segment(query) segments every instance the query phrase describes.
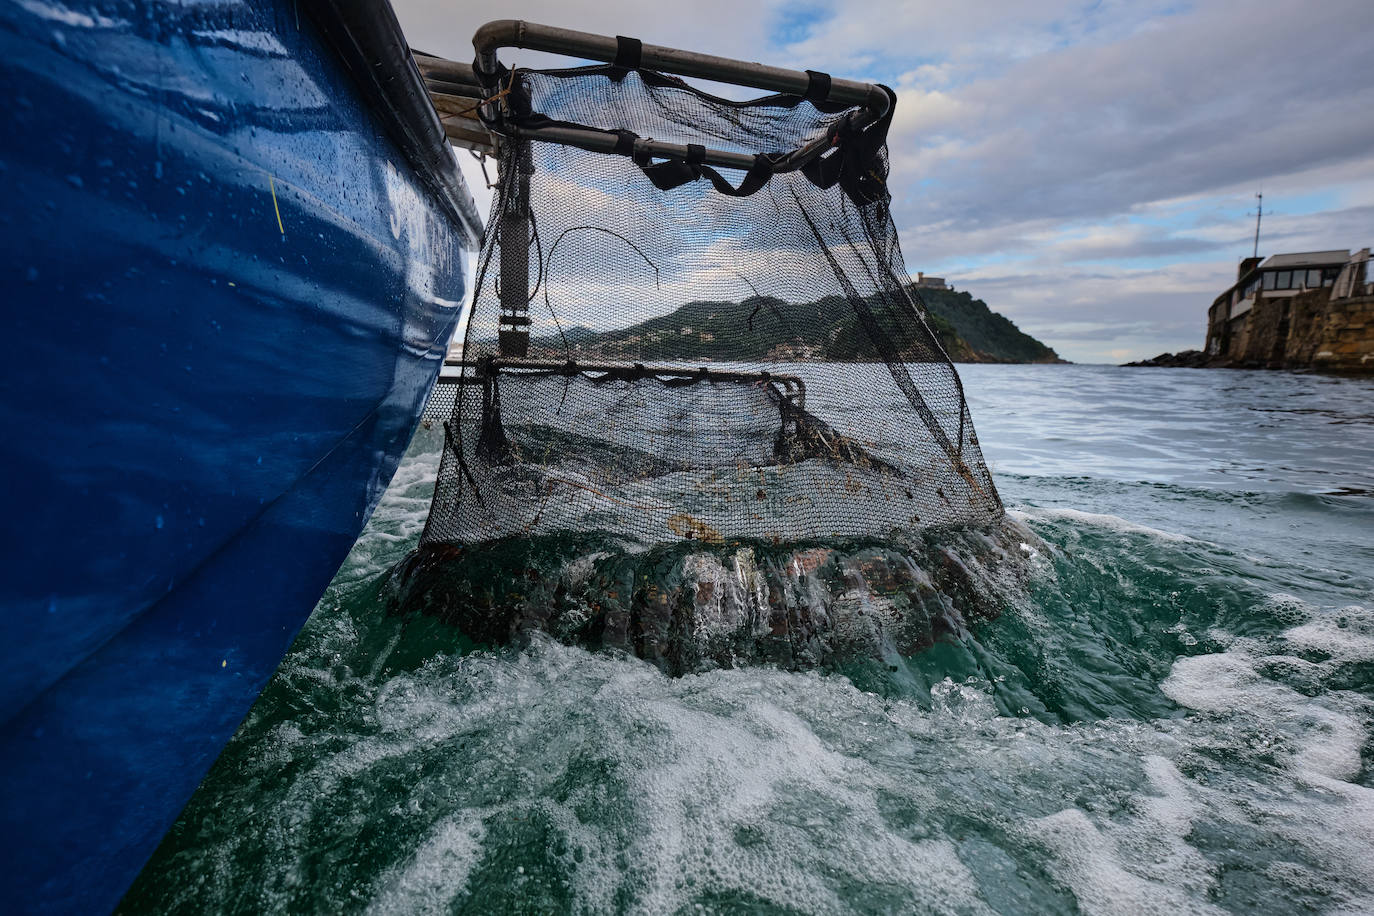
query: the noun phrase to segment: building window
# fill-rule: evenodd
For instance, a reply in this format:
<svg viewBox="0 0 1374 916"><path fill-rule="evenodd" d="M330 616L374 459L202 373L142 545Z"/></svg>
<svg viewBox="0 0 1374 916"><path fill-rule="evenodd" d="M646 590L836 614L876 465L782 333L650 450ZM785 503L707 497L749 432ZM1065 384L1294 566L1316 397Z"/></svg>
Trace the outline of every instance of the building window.
<svg viewBox="0 0 1374 916"><path fill-rule="evenodd" d="M1322 271L1318 269L1311 269L1307 271L1306 287L1314 289L1321 286L1322 282Z"/></svg>
<svg viewBox="0 0 1374 916"><path fill-rule="evenodd" d="M1275 289L1275 273L1271 272L1265 272L1263 276L1263 290L1271 290Z"/></svg>
<svg viewBox="0 0 1374 916"><path fill-rule="evenodd" d="M1281 271L1276 274L1275 285L1274 289L1281 290L1286 290L1290 288L1292 279L1292 271Z"/></svg>

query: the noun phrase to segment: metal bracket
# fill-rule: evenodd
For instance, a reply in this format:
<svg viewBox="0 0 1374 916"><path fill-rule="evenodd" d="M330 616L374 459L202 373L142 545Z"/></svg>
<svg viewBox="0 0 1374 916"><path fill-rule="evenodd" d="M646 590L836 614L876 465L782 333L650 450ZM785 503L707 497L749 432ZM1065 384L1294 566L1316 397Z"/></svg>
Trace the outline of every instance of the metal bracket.
<svg viewBox="0 0 1374 916"><path fill-rule="evenodd" d="M567 127L520 128L504 122L502 104L491 99L503 89L494 80L485 85L483 75L499 74L501 66L496 52L505 47L530 49L612 64L620 47L616 38L514 20L497 20L480 27L473 38L478 67L416 53L415 58L450 141L480 152L495 153L503 136L559 143L597 152L614 153L617 138L604 132ZM801 96L807 94L812 78L809 73L660 46L641 44L640 66L661 72ZM832 78L827 95L828 101L860 107L849 115L851 128L861 128L884 117L891 103L887 92L876 84ZM634 143L635 154L661 158L685 158L688 154L687 145L641 138ZM752 154L706 147L704 164L747 170L756 163ZM787 155L777 164L782 171L789 159L808 157L829 144L829 137L820 136ZM486 125L477 113L485 106Z"/></svg>

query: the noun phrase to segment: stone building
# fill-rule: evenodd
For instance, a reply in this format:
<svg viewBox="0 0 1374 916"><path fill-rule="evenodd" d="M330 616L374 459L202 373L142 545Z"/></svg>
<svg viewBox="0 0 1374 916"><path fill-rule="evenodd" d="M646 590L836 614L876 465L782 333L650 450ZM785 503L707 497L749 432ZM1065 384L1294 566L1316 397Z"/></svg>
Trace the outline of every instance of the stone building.
<svg viewBox="0 0 1374 916"><path fill-rule="evenodd" d="M917 278L914 285L917 289L946 289L950 288L943 277L926 276L923 272L918 272Z"/></svg>
<svg viewBox="0 0 1374 916"><path fill-rule="evenodd" d="M1337 371L1374 371L1374 285L1368 282L1366 271L1371 251L1367 248L1354 254L1344 250L1273 255L1267 259L1248 258L1239 263L1237 281L1216 299L1209 310L1205 355L1209 365L1262 368L1316 368Z"/></svg>

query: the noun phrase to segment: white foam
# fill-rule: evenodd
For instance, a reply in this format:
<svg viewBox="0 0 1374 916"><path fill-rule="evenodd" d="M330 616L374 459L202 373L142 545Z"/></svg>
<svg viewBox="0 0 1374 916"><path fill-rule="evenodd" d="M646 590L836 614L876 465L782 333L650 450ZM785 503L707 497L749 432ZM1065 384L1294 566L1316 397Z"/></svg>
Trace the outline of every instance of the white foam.
<svg viewBox="0 0 1374 916"><path fill-rule="evenodd" d="M810 912L843 911L854 904L836 886L874 887L937 910L987 911L973 890L977 885L948 840L912 840L888 829L871 790L882 778L871 765L824 740L808 722L774 701L782 682L799 677L775 672L714 672L709 675L655 683L655 697L645 699L642 682L611 679L597 695L602 710L609 714L597 742L620 761L625 793L634 803L634 825L622 833L624 860L633 863L631 876L604 860L579 869L576 880L582 908L603 912L623 906L627 880L635 887L628 913L676 912L688 907L704 888L719 894L736 893L780 907ZM811 688L827 693L853 691L832 679L804 678ZM756 682L756 691L739 691L741 677ZM741 830L755 839L740 845Z"/></svg>
<svg viewBox="0 0 1374 916"><path fill-rule="evenodd" d="M1300 774L1314 774L1342 780L1352 779L1359 773L1367 718L1353 707L1363 705L1359 700L1328 693L1320 698L1311 698L1289 687L1262 677L1257 670L1255 659L1235 651L1177 659L1160 689L1179 705L1210 713L1244 715L1263 728L1275 730L1294 745L1288 755Z"/></svg>
<svg viewBox="0 0 1374 916"><path fill-rule="evenodd" d="M1283 635L1286 642L1300 650L1314 650L1327 654L1332 661L1344 663L1374 660L1374 613L1362 606L1352 605L1338 610L1316 613L1310 621L1286 631Z"/></svg>
<svg viewBox="0 0 1374 916"><path fill-rule="evenodd" d="M1032 830L1052 852L1054 858L1050 864L1052 872L1072 890L1080 907L1086 912L1096 914L1158 914L1170 916L1181 913L1221 913L1226 912L1168 882L1147 879L1127 868L1113 838L1103 833L1082 810L1069 808L1039 820Z"/></svg>
<svg viewBox="0 0 1374 916"><path fill-rule="evenodd" d="M369 903L366 912L370 914L435 914L449 912L453 903L465 896L471 871L481 859L486 828L480 818L470 811L461 811L440 820L407 860L382 877L380 891Z"/></svg>
<svg viewBox="0 0 1374 916"><path fill-rule="evenodd" d="M1162 530L1127 520L1114 515L1093 513L1069 508L1028 508L1017 510L1012 510L1008 513L1021 520L1063 520L1124 533L1143 534L1161 540L1173 542L1196 542L1196 539L1182 534Z"/></svg>
<svg viewBox="0 0 1374 916"><path fill-rule="evenodd" d="M1270 752L1283 762L1290 782L1272 787L1251 779L1232 792L1210 791L1202 799L1227 822L1247 826L1259 820L1278 836L1269 842L1291 850L1292 860L1272 862L1264 868L1270 878L1291 887L1304 888L1332 900L1332 911L1367 912L1374 906L1374 790L1349 782L1362 772L1362 750L1369 738L1371 704L1365 697L1346 691L1326 691L1310 696L1261 674L1261 670L1290 671L1316 680L1342 662L1368 659L1364 628L1368 626L1368 614L1362 606L1323 612L1288 598L1284 603L1314 616L1282 634L1277 642L1279 646L1322 651L1330 660L1316 663L1273 652L1259 639L1233 639L1226 652L1176 660L1161 690L1181 705L1225 721L1230 731L1225 740L1239 752Z"/></svg>
<svg viewBox="0 0 1374 916"><path fill-rule="evenodd" d="M1282 887L1309 887L1351 911L1374 901L1374 791L1349 783L1365 720L1356 700L1338 694L1310 699L1257 673L1260 643L1238 639L1227 652L1177 661L1164 689L1195 714L1149 722L1113 720L1067 726L999 716L983 682L940 680L927 706L867 694L842 677L749 668L673 679L638 661L581 651L537 635L524 651L434 658L416 672L389 677L324 732L280 725L236 778L262 808L233 814L258 829L235 831L213 863L187 861L187 881L210 881L235 894L234 844L267 849L256 906L288 909L314 897L321 831L352 832L379 815L365 806L342 812L337 799L369 785L394 786L398 770L417 783L413 794L387 798L392 862L372 879L369 908L377 913L445 910L464 900L477 865L514 869L537 857L568 881L570 911L648 913L689 911L704 901L731 901L810 913L861 911L989 912L1015 909L1040 893L1020 884L1020 871L1043 869L1089 913L1211 912L1220 869L1193 834L1207 828L1264 848L1288 851L1264 873ZM1220 746L1245 754L1272 738L1281 767L1223 768L1210 779L1180 770L1179 760ZM491 824L544 823L536 851L490 841Z"/></svg>

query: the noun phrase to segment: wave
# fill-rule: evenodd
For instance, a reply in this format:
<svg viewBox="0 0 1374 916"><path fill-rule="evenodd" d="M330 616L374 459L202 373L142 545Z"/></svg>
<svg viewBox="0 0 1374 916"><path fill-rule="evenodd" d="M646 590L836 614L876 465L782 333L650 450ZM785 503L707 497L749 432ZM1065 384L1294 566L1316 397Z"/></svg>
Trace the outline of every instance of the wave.
<svg viewBox="0 0 1374 916"><path fill-rule="evenodd" d="M1069 722L1005 715L986 680L943 678L925 703L869 692L844 675L743 667L672 678L641 660L566 646L538 632L520 649L433 656L413 671L331 677L342 703L279 708L250 721L125 905L158 910L364 909L378 913L465 911L869 913L918 910L941 913L1087 910L1091 912L1365 910L1374 904L1374 796L1357 753L1370 727L1370 697L1349 691L1298 691L1269 669L1323 612L1307 608L1308 620L1265 640L1231 637L1229 646L1166 664L1161 690L1178 704L1160 716Z"/></svg>
<svg viewBox="0 0 1374 916"><path fill-rule="evenodd" d="M447 577L468 575L464 601L429 604L414 549L428 498L426 469L405 465L361 542L270 685L123 904L125 911L609 912L944 913L1013 912L1368 912L1374 909L1374 605L1353 498L1227 494L1110 483L1015 485L1026 498L996 550L947 532L943 540L707 545L637 552L603 539L501 545L442 562ZM684 628L694 651L648 657L557 627L613 589L612 581L632 584L617 599L678 609L709 636ZM766 652L772 632L712 642L772 603L748 597L776 587L794 612L830 615L815 655ZM1322 519L1329 536L1281 553L1306 512ZM959 557L959 574L940 586L931 571L946 548ZM562 617L531 615L534 606L553 606Z"/></svg>

